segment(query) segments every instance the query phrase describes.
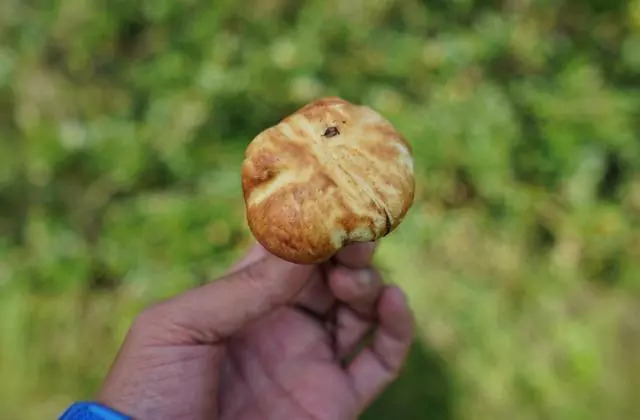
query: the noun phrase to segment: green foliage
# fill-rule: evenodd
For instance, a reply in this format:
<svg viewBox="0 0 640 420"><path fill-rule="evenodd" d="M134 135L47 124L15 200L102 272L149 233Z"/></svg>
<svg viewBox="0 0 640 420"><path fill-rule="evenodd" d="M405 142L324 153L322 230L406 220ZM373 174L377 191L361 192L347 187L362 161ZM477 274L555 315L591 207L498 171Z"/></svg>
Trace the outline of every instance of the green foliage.
<svg viewBox="0 0 640 420"><path fill-rule="evenodd" d="M44 1L4 0L0 3L0 244L0 411L6 419L51 418L72 400L93 395L134 315L147 304L217 276L251 241L244 219L238 172L245 145L260 131L315 97L333 95L373 106L395 123L413 145L417 178L416 202L401 228L383 241L377 257L389 280L401 284L408 292L418 323L418 339L402 378L366 413L365 418L390 418L395 414L417 419L484 418L638 418L640 410L635 392L640 380L640 1L454 0L417 1L249 0L244 2L84 0Z"/></svg>

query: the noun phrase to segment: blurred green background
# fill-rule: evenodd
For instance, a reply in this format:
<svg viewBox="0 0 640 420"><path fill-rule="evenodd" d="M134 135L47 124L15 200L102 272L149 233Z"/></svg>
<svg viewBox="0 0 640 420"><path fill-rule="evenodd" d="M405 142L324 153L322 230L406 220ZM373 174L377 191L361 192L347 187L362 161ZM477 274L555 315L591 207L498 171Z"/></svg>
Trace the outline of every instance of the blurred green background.
<svg viewBox="0 0 640 420"><path fill-rule="evenodd" d="M215 277L252 242L244 221L239 175L243 150L254 135L317 96L335 95L374 107L392 121L413 144L417 179L416 202L402 226L382 242L377 259L389 279L406 288L418 322L418 337L403 375L364 416L368 419L640 419L640 71L640 0L491 0L316 0L303 2L280 0L215 1L177 0L4 0L0 1L0 412L3 419L52 419L73 400L93 396L133 316L147 304Z"/></svg>

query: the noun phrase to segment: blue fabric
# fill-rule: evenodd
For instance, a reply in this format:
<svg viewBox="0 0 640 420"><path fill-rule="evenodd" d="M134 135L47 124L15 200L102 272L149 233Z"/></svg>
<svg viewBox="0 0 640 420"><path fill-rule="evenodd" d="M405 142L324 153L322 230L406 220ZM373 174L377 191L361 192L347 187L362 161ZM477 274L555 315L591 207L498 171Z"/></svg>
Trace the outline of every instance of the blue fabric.
<svg viewBox="0 0 640 420"><path fill-rule="evenodd" d="M124 415L106 406L93 402L76 402L69 407L61 416L58 420L132 420L132 418Z"/></svg>

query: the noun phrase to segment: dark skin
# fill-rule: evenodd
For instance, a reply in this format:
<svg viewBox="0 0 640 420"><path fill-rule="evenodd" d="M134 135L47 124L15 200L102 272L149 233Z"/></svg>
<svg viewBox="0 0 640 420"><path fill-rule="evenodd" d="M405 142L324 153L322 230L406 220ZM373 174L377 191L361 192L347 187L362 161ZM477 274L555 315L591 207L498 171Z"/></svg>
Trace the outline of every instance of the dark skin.
<svg viewBox="0 0 640 420"><path fill-rule="evenodd" d="M383 286L378 272L370 266L374 244L360 244L347 247L338 253L331 262L320 265L294 265L272 255L257 245L221 279L182 294L145 310L134 322L98 396L99 401L137 419L315 419L330 420L355 419L397 375L406 357L412 338L413 320L402 291L395 286ZM370 331L374 331L371 343L354 355L350 355Z"/></svg>

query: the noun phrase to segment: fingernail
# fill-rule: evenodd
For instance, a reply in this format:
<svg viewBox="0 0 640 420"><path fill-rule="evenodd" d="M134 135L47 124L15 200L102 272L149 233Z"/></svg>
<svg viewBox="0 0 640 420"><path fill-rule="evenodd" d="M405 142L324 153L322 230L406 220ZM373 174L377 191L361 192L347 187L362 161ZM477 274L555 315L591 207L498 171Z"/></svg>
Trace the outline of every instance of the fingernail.
<svg viewBox="0 0 640 420"><path fill-rule="evenodd" d="M364 288L369 288L373 281L373 275L371 271L369 270L361 270L357 276L354 277L356 277L356 281L359 287Z"/></svg>

